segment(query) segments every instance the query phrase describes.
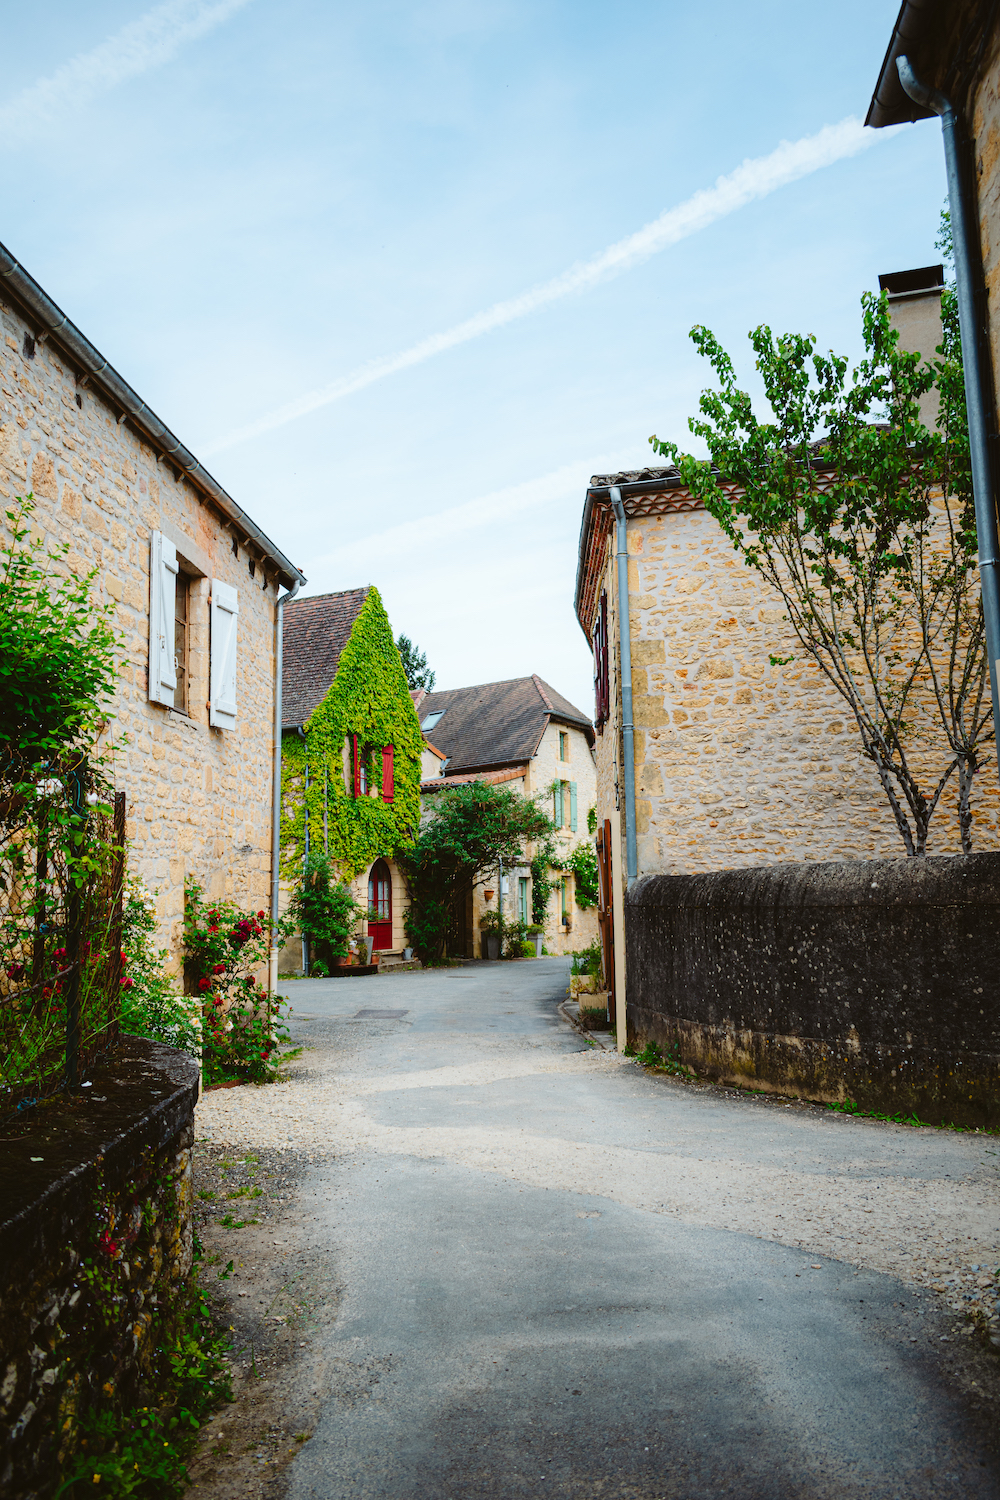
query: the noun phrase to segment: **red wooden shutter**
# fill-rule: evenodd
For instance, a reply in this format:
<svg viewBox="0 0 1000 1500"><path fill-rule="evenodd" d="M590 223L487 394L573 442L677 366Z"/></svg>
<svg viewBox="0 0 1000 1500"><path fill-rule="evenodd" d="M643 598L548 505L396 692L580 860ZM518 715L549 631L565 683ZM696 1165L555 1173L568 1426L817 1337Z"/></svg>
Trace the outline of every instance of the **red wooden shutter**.
<svg viewBox="0 0 1000 1500"><path fill-rule="evenodd" d="M353 794L356 799L361 796L361 768L358 741L356 733L352 738L353 760Z"/></svg>
<svg viewBox="0 0 1000 1500"><path fill-rule="evenodd" d="M601 725L608 719L610 703L608 649L607 606L607 593L602 592L593 638L594 660L594 677L596 724Z"/></svg>
<svg viewBox="0 0 1000 1500"><path fill-rule="evenodd" d="M394 749L392 743L383 747L382 756L382 796L384 801L391 802L394 798Z"/></svg>

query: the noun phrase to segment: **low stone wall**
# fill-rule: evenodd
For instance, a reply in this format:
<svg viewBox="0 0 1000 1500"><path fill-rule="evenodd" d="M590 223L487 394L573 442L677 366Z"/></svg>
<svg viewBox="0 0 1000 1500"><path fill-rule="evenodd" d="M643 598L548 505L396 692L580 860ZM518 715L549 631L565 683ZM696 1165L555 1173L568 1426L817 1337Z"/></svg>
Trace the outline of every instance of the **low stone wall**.
<svg viewBox="0 0 1000 1500"><path fill-rule="evenodd" d="M41 1500L55 1491L59 1469L76 1445L76 1419L98 1393L126 1407L139 1391L153 1311L189 1273L192 1258L191 1149L199 1079L197 1064L182 1052L130 1037L106 1069L94 1073L88 1089L38 1105L23 1122L5 1127L0 1145L0 1492L9 1500Z"/></svg>
<svg viewBox="0 0 1000 1500"><path fill-rule="evenodd" d="M917 1113L924 1121L1000 1126L1000 854L949 858L790 864L689 876L645 876L626 895L627 1013L630 1042L679 1047L681 1058L701 1074L727 1082L827 1101L852 1099L867 1108Z"/></svg>

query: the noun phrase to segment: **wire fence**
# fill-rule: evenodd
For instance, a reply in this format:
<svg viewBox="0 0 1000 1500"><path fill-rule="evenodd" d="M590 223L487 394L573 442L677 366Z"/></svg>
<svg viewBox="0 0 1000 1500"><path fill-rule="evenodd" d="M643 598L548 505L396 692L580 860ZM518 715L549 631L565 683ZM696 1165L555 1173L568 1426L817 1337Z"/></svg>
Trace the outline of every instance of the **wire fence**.
<svg viewBox="0 0 1000 1500"><path fill-rule="evenodd" d="M104 804L84 762L38 782L31 793L8 797L0 810L6 824L6 843L0 855L0 1123L63 1090L78 1088L100 1059L112 1051L120 1037L126 798L123 791Z"/></svg>

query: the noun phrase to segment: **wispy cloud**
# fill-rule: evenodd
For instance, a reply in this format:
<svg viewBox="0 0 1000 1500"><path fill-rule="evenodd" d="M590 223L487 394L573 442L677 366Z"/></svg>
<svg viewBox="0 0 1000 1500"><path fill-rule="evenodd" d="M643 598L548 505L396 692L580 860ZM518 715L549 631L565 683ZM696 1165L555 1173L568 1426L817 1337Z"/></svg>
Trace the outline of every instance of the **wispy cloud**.
<svg viewBox="0 0 1000 1500"><path fill-rule="evenodd" d="M894 131L865 129L855 116L794 142L783 142L767 156L745 160L739 167L643 227L588 260L515 297L500 302L446 330L430 336L401 352L373 359L345 376L304 394L199 449L208 456L275 429L391 376L624 272L751 202L841 159L855 155Z"/></svg>
<svg viewBox="0 0 1000 1500"><path fill-rule="evenodd" d="M51 126L123 82L170 61L185 43L195 40L217 27L246 5L249 0L168 0L118 31L92 50L77 55L47 78L43 78L0 107L0 142L4 148L30 141Z"/></svg>
<svg viewBox="0 0 1000 1500"><path fill-rule="evenodd" d="M353 570L359 574L370 567L374 554L382 568L392 556L420 557L445 537L450 545L457 535L495 523L506 523L513 515L569 496L578 501L595 468L615 468L614 462L592 457L569 463L545 475L495 491L422 518L404 522L339 546L334 551L311 560L312 573L329 564L335 565L339 576L345 577Z"/></svg>

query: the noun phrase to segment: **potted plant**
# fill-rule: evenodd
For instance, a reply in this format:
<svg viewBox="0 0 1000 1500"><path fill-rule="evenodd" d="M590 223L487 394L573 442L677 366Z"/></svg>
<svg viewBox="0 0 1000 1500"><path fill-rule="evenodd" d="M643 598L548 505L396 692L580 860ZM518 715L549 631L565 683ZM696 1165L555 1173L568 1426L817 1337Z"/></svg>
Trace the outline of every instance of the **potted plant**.
<svg viewBox="0 0 1000 1500"><path fill-rule="evenodd" d="M526 928L528 939L534 941L536 957L541 957L545 930L542 924L532 923Z"/></svg>
<svg viewBox="0 0 1000 1500"><path fill-rule="evenodd" d="M500 920L499 914L494 912L488 912L480 920L482 951L482 959L495 960L499 958L501 941Z"/></svg>

